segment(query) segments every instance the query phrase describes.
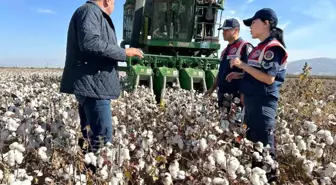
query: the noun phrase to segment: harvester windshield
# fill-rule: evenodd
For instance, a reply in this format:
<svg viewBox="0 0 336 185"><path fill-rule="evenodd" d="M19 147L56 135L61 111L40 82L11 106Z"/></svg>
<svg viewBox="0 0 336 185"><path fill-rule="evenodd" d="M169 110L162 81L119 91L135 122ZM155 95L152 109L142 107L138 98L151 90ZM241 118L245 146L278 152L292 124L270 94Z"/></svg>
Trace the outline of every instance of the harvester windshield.
<svg viewBox="0 0 336 185"><path fill-rule="evenodd" d="M194 20L194 6L195 0L153 0L152 6L150 9L151 13L149 23L149 35L154 39L176 40L181 41L185 41L190 40L192 33L193 24Z"/></svg>

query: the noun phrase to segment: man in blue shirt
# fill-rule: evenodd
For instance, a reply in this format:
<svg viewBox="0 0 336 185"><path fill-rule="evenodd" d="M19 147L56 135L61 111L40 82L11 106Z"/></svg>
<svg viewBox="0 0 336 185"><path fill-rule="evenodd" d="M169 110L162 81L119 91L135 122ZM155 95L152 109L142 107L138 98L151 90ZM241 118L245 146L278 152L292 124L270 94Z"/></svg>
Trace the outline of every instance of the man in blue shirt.
<svg viewBox="0 0 336 185"><path fill-rule="evenodd" d="M228 113L230 109L231 101L225 101L224 94L233 95L233 99L235 97L241 98L239 88L241 79L243 76L243 70L236 67L232 68L230 66L230 60L233 58L239 58L243 61L247 63L247 59L249 54L253 48L252 44L243 40L239 35L240 31L240 25L237 19L232 18L225 20L223 26L217 30L223 30L223 37L225 41L228 41L228 45L223 51L220 59L221 61L218 73L216 77L215 82L211 88L205 93L206 96L212 94L218 86L218 106L221 108L226 106Z"/></svg>

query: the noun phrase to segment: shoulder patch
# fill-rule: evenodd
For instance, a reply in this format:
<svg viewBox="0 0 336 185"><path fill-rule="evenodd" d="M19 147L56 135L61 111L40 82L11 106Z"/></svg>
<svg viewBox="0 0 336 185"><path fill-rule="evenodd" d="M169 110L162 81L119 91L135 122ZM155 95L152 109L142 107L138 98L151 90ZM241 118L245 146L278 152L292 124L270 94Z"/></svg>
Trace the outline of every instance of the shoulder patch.
<svg viewBox="0 0 336 185"><path fill-rule="evenodd" d="M259 50L255 51L254 51L252 55L253 60L254 59L258 57L260 55L261 51Z"/></svg>
<svg viewBox="0 0 336 185"><path fill-rule="evenodd" d="M235 54L237 50L237 48L235 47L230 50L230 54Z"/></svg>
<svg viewBox="0 0 336 185"><path fill-rule="evenodd" d="M264 55L264 59L267 60L272 60L274 57L274 52L270 50L268 50Z"/></svg>
<svg viewBox="0 0 336 185"><path fill-rule="evenodd" d="M270 69L272 66L273 68L274 62L270 62L262 61L261 66L265 69Z"/></svg>

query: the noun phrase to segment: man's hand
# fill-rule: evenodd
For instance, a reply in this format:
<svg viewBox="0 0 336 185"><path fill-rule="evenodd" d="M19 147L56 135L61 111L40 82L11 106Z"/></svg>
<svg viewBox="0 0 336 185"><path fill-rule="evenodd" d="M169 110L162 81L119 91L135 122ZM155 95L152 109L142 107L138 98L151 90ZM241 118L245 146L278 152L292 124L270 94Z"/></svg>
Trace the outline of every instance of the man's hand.
<svg viewBox="0 0 336 185"><path fill-rule="evenodd" d="M131 57L137 56L138 57L141 59L143 58L143 52L141 50L134 48L127 48L126 50L125 48L126 56Z"/></svg>
<svg viewBox="0 0 336 185"><path fill-rule="evenodd" d="M226 76L226 80L229 82L230 82L234 79L238 79L242 78L243 74L242 76L242 73L236 72L232 72Z"/></svg>
<svg viewBox="0 0 336 185"><path fill-rule="evenodd" d="M210 89L205 92L204 97L208 97L209 96L214 92L214 88L211 87Z"/></svg>
<svg viewBox="0 0 336 185"><path fill-rule="evenodd" d="M234 65L235 66L241 69L242 69L243 65L245 65L244 61L243 63L239 58L234 58L230 60L230 66L232 69Z"/></svg>

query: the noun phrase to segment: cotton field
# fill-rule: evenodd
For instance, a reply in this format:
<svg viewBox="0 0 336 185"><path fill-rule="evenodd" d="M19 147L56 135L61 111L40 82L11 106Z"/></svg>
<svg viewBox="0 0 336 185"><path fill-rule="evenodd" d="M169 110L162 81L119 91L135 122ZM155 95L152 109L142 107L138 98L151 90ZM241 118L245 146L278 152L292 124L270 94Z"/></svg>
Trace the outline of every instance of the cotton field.
<svg viewBox="0 0 336 185"><path fill-rule="evenodd" d="M268 146L264 146L260 143L252 143L244 137L246 125L237 123L241 118L241 108L235 105L239 103L239 99L232 100L233 108L229 114L220 113L216 106L216 94L206 99L202 94L174 88L167 90L165 100L160 104L156 104L155 98L148 89L141 87L134 93L124 91L119 99L112 102L114 129L114 142L101 147L97 154L83 153L76 143L81 136L76 100L72 96L58 93L61 71L41 69L37 70L27 69L0 69L0 184L26 185L33 184L95 184L124 185L128 184L197 185L227 185L231 184L262 185L267 184L270 172L279 176L276 184L315 184L327 185L336 184L336 117L336 79L324 80L307 77L301 78L288 78L281 92L282 94L278 113L276 134L278 158L274 160L270 157ZM97 167L97 171L94 175L85 167L90 164ZM257 162L259 167L252 168L252 161Z"/></svg>

